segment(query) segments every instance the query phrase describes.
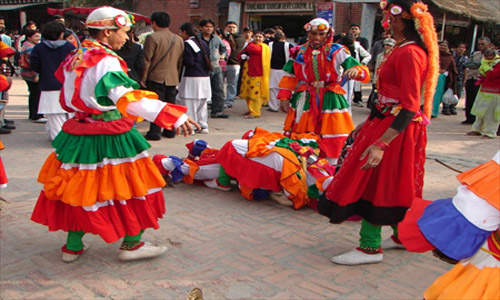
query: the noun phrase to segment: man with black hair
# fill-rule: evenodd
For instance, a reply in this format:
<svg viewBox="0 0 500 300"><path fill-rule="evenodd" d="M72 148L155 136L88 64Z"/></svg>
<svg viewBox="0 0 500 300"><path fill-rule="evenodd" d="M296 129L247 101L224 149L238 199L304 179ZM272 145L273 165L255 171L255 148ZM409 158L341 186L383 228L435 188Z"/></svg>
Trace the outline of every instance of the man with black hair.
<svg viewBox="0 0 500 300"><path fill-rule="evenodd" d="M273 29L269 28L267 28L263 30L265 38L264 43L268 44L273 41L276 33Z"/></svg>
<svg viewBox="0 0 500 300"><path fill-rule="evenodd" d="M370 50L370 45L368 39L365 38L360 36L361 30L359 25L357 24L351 24L349 28L349 36L360 43L363 48L368 51Z"/></svg>
<svg viewBox="0 0 500 300"><path fill-rule="evenodd" d="M144 45L144 70L141 81L141 86L158 94L160 100L168 103L175 104L176 87L179 83L179 76L182 65L182 61L184 48L184 44L181 38L169 30L170 20L169 13L158 11L151 14L151 22L154 33L147 36ZM175 138L175 131L171 130L163 129L163 133L161 133L161 127L151 122L150 128L145 137L147 140L154 141L160 140L162 135L168 138Z"/></svg>
<svg viewBox="0 0 500 300"><path fill-rule="evenodd" d="M220 57L226 53L226 47L220 38L214 34L214 30L215 24L213 20L209 19L202 19L199 25L201 29L200 37L208 43L210 52L210 62L211 64L210 79L212 95L211 118L226 118L229 116L223 113L224 105L224 101L223 80L221 67L219 66Z"/></svg>
<svg viewBox="0 0 500 300"><path fill-rule="evenodd" d="M235 98L237 94L238 79L240 72L240 63L237 58L237 54L242 50L244 46L246 41L244 36L238 33L238 26L235 21L230 21L226 23L225 32L226 37L229 42L231 46L231 53L228 59L227 66L225 73L225 77L227 80L227 96L225 101L226 107L232 107Z"/></svg>

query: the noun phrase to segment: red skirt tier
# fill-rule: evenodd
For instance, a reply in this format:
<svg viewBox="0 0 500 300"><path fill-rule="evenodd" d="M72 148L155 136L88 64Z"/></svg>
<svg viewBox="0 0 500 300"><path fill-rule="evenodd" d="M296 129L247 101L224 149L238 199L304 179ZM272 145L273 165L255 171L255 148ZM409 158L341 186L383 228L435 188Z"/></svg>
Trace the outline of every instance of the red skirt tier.
<svg viewBox="0 0 500 300"><path fill-rule="evenodd" d="M394 121L395 116L388 116L383 119L378 118L368 119L361 129L353 145L342 166L323 196L320 200L318 208L320 213L330 218L330 223L340 223L354 215L358 215L375 225L389 225L396 224L404 218L406 211L411 205L415 198L422 198L422 192L424 175L425 153L427 138L425 125L418 122L412 121L407 128L396 137L385 151L381 162L377 167L366 170L360 170L369 157L360 160L362 153L372 144L381 137Z"/></svg>
<svg viewBox="0 0 500 300"><path fill-rule="evenodd" d="M48 226L50 231L55 231L59 230L68 231L83 231L86 233L98 234L105 242L110 243L115 242L127 234L131 236L139 234L141 230L148 228L158 229L159 225L157 220L162 217L165 212L165 203L162 190L157 191L149 194L144 197L122 201L109 201L91 206L83 207L70 205L57 200L49 200L45 195L44 191L41 192L31 218L35 222Z"/></svg>

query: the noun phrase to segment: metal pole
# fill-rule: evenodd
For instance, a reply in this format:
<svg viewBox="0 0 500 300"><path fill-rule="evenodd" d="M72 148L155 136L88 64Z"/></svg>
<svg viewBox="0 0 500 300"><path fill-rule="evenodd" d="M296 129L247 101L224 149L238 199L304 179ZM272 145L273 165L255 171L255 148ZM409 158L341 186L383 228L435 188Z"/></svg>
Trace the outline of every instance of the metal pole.
<svg viewBox="0 0 500 300"><path fill-rule="evenodd" d="M472 54L475 50L475 45L477 36L478 28L478 24L474 25L473 35L471 44L471 48L470 53Z"/></svg>
<svg viewBox="0 0 500 300"><path fill-rule="evenodd" d="M445 33L446 21L446 12L443 12L443 20L441 32L441 38L439 39L444 40Z"/></svg>

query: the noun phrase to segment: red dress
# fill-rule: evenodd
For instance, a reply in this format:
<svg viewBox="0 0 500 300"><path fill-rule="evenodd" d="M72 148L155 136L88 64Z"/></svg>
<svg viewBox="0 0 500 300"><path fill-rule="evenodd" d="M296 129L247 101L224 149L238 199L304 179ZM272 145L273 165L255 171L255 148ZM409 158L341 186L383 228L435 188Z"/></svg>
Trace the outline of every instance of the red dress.
<svg viewBox="0 0 500 300"><path fill-rule="evenodd" d="M379 70L379 103L362 127L343 165L329 186L318 207L320 213L329 217L331 223L341 223L351 216L358 215L375 225L390 225L400 222L416 197L421 198L423 185L426 141L426 119L420 111L420 96L428 65L426 52L414 42L406 42L395 49ZM391 142L386 150L380 163L377 167L366 170L361 170L369 156L360 161L360 157L367 147L380 138L391 125L401 108L416 113L409 125Z"/></svg>

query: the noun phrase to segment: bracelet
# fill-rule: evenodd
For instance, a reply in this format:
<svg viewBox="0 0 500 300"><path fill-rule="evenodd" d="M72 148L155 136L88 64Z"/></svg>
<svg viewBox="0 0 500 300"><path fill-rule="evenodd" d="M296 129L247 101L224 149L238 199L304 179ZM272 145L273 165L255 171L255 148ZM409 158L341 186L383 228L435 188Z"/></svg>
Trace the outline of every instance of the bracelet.
<svg viewBox="0 0 500 300"><path fill-rule="evenodd" d="M375 140L377 141L373 142L373 146L374 145L378 147L382 149L381 150L385 151L389 146L389 144L380 140Z"/></svg>

